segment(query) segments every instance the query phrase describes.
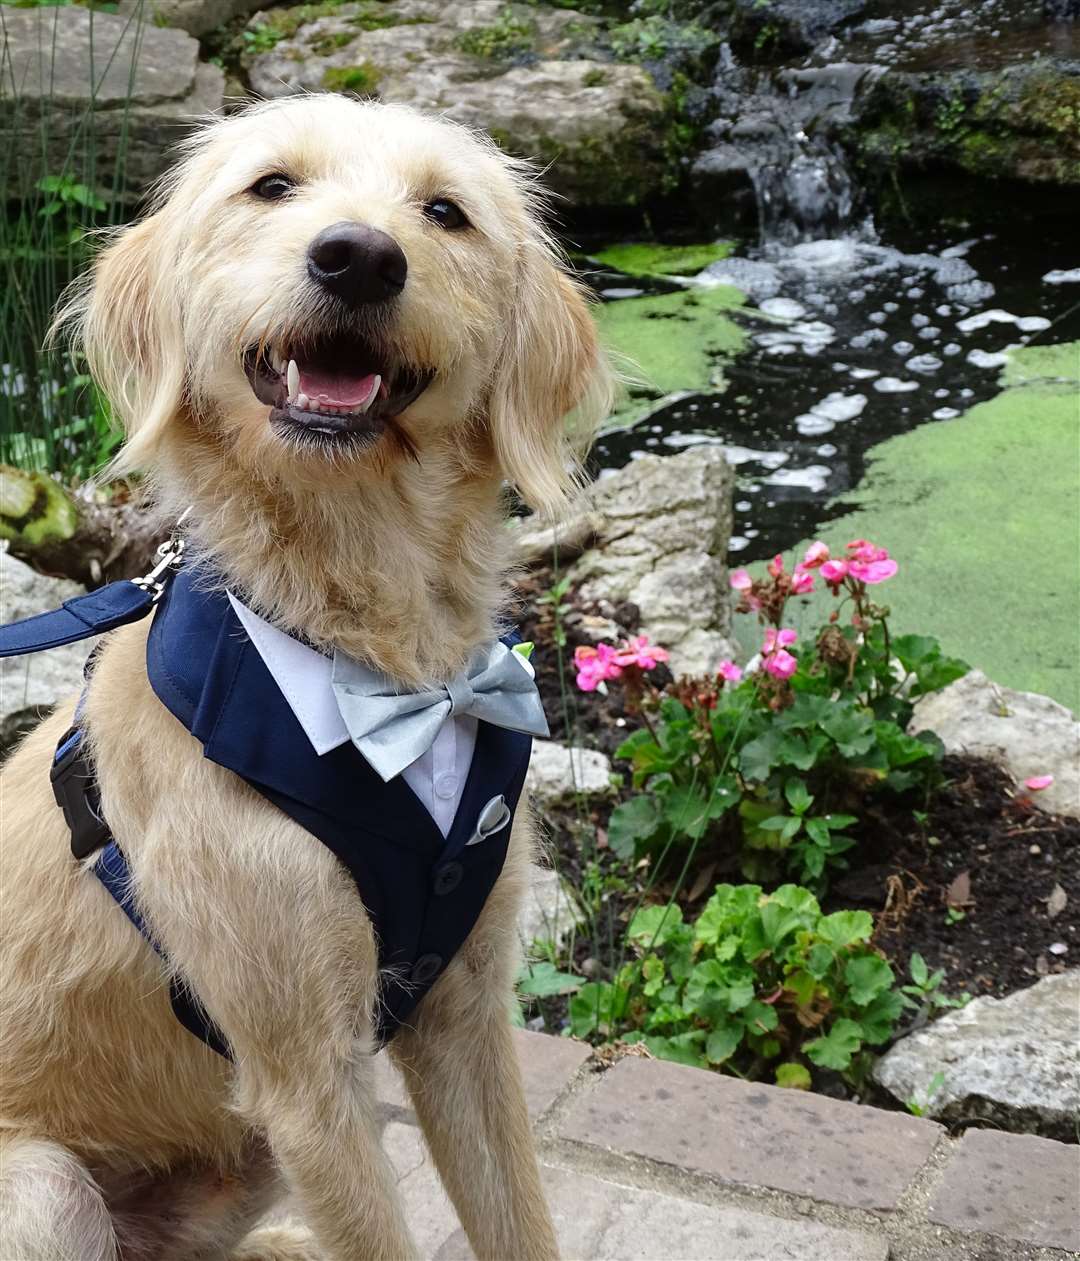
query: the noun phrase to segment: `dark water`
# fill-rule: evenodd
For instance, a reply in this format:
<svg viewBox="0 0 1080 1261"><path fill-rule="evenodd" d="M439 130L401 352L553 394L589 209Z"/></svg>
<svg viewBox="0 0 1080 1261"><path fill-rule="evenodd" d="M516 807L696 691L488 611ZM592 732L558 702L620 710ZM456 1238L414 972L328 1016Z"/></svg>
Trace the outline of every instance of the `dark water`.
<svg viewBox="0 0 1080 1261"><path fill-rule="evenodd" d="M752 289L751 304L795 316L787 325L740 317L749 335L750 347L726 368L730 384L724 395L684 398L628 431L602 435L594 451L595 471L619 467L641 454L670 452L701 443L722 444L738 474L732 553L742 561L770 556L809 535L837 511L828 502L860 484L870 447L926 423L944 423L999 392L1000 354L1007 347L1080 339L1080 272L1068 283L1052 283L1043 277L1080 267L1080 241L1075 230L1075 200L988 186L924 183L906 188L907 205L877 232L863 223L846 237L740 250L734 260L716 265L719 274ZM601 292L620 284L610 273L593 277Z"/></svg>

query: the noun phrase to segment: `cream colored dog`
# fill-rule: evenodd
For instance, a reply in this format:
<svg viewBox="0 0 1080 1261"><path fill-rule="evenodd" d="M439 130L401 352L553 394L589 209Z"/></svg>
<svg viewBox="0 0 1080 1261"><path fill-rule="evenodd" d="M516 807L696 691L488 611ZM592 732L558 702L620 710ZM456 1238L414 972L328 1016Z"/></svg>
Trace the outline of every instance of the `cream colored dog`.
<svg viewBox="0 0 1080 1261"><path fill-rule="evenodd" d="M324 648L338 646L407 684L449 678L493 632L506 594L505 479L539 510L558 510L573 478L566 419L573 411L586 431L610 405L611 381L585 302L539 223L530 172L463 128L402 109L318 96L259 106L208 127L191 141L148 218L117 236L70 307L94 373L128 430L120 468L145 470L164 519L192 504L189 538L266 618ZM107 819L133 870L136 899L174 966L228 1037L235 1063L222 1060L178 1024L168 1004L165 967L96 880L76 863L48 781L53 747L73 714L68 705L29 737L4 769L0 1253L6 1261L196 1261L200 1259L390 1261L416 1255L377 1135L372 1029L379 981L372 929L351 879L326 848L217 764L149 690L143 623L111 633L95 666L85 715ZM526 880L531 835L521 810L504 871L467 943L392 1045L441 1176L480 1258L552 1258L557 1250L539 1179L506 1015L516 968L515 912ZM314 411L300 385L333 378L344 393L370 392L369 406ZM252 1227L286 1190L311 1230ZM344 264L360 252L360 279Z"/></svg>

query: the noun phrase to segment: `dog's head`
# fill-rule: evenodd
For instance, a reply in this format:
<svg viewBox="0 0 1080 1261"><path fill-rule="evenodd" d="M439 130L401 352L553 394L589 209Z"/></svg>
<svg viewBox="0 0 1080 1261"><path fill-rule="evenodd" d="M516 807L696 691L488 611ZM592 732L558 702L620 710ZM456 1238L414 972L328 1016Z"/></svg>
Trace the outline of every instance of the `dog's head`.
<svg viewBox="0 0 1080 1261"><path fill-rule="evenodd" d="M532 172L463 127L406 109L324 95L260 105L207 127L190 140L148 218L123 232L100 256L90 286L75 306L90 367L128 430L122 468L152 467L177 434L211 435L251 470L273 478L331 479L385 476L388 465L438 449L512 481L535 508L557 509L568 485L567 416L575 412L586 430L610 405L611 379L583 293L564 271L538 216Z"/></svg>

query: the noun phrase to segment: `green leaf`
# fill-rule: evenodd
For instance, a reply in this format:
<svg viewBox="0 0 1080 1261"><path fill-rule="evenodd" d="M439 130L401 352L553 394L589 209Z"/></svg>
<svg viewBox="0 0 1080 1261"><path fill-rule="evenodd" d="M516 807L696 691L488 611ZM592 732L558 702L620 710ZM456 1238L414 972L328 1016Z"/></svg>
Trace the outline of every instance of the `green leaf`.
<svg viewBox="0 0 1080 1261"><path fill-rule="evenodd" d="M896 1023L904 1008L904 997L894 989L882 993L859 1012L859 1022L863 1030L865 1042L870 1045L878 1045L888 1040L892 1035Z"/></svg>
<svg viewBox="0 0 1080 1261"><path fill-rule="evenodd" d="M761 821L757 826L765 831L781 831L785 829L791 820L788 816L776 815Z"/></svg>
<svg viewBox="0 0 1080 1261"><path fill-rule="evenodd" d="M880 994L892 986L895 978L891 967L885 960L876 955L870 954L850 959L845 966L844 976L848 986L850 998L857 1006L864 1007Z"/></svg>
<svg viewBox="0 0 1080 1261"><path fill-rule="evenodd" d="M926 986L928 978L928 967L924 958L920 953L916 952L911 955L909 966L910 974L915 984L921 988Z"/></svg>
<svg viewBox="0 0 1080 1261"><path fill-rule="evenodd" d="M634 915L627 930L627 936L634 944L650 949L664 945L683 925L683 914L681 909L676 903L661 905L654 905L643 908Z"/></svg>
<svg viewBox="0 0 1080 1261"><path fill-rule="evenodd" d="M544 997L571 994L577 991L583 983L580 978L571 974L558 971L551 962L541 962L526 966L519 975L517 987L520 994L533 997Z"/></svg>
<svg viewBox="0 0 1080 1261"><path fill-rule="evenodd" d="M759 1034L773 1031L778 1027L779 1017L775 1007L755 999L747 1004L741 1013L742 1017L748 1028L752 1027L752 1031Z"/></svg>
<svg viewBox="0 0 1080 1261"><path fill-rule="evenodd" d="M858 712L852 707L838 707L835 711L820 724L822 728L836 744L839 751L844 758L856 758L870 751L875 742L874 721L870 715Z"/></svg>
<svg viewBox="0 0 1080 1261"><path fill-rule="evenodd" d="M767 779L773 768L781 763L782 734L774 728L770 728L760 736L744 745L738 754L739 766L744 778L753 781L763 781Z"/></svg>
<svg viewBox="0 0 1080 1261"><path fill-rule="evenodd" d="M820 980L827 974L835 959L835 954L831 946L818 941L807 953L805 965L806 969L815 979Z"/></svg>
<svg viewBox="0 0 1080 1261"><path fill-rule="evenodd" d="M813 731L807 734L801 734L797 732L785 732L780 742L779 757L784 765L788 765L805 772L811 770L828 747L830 739L821 731Z"/></svg>
<svg viewBox="0 0 1080 1261"><path fill-rule="evenodd" d="M813 802L814 798L809 792L804 781L800 779L789 779L785 785L784 790L785 796L791 808L797 815L802 816Z"/></svg>
<svg viewBox="0 0 1080 1261"><path fill-rule="evenodd" d="M840 948L868 940L873 932L873 918L867 911L838 911L822 918L815 929L822 940L835 947Z"/></svg>
<svg viewBox="0 0 1080 1261"><path fill-rule="evenodd" d="M834 1023L828 1034L810 1041L803 1045L803 1050L813 1062L820 1067L838 1070L846 1070L850 1065L852 1056L861 1048L863 1032L861 1026L853 1020L842 1018Z"/></svg>
<svg viewBox="0 0 1080 1261"><path fill-rule="evenodd" d="M644 1040L649 1050L658 1058L697 1067L706 1067L705 1057L702 1053L701 1045L705 1039L705 1030L696 1030L670 1037L654 1036L646 1036Z"/></svg>
<svg viewBox="0 0 1080 1261"><path fill-rule="evenodd" d="M807 834L815 844L827 849L830 844L829 826L827 820L821 817L815 817L804 820Z"/></svg>
<svg viewBox="0 0 1080 1261"><path fill-rule="evenodd" d="M569 1011L571 1030L574 1037L585 1038L597 1030L606 1033L612 1033L616 1014L625 1001L621 1004L615 987L609 983L588 982L584 985L570 998Z"/></svg>
<svg viewBox="0 0 1080 1261"><path fill-rule="evenodd" d="M713 1029L708 1035L705 1048L706 1057L711 1064L720 1064L727 1060L737 1049L742 1040L744 1031L742 1026L738 1021L733 1021L727 1025Z"/></svg>
<svg viewBox="0 0 1080 1261"><path fill-rule="evenodd" d="M778 715L776 721L780 726L790 729L803 729L808 730L822 723L832 712L834 703L830 698L801 692L795 699L791 706Z"/></svg>
<svg viewBox="0 0 1080 1261"><path fill-rule="evenodd" d="M635 857L637 846L651 840L661 824L661 815L657 800L653 796L642 795L631 798L615 807L611 814L608 827L609 846L619 858L628 861Z"/></svg>
<svg viewBox="0 0 1080 1261"><path fill-rule="evenodd" d="M690 787L675 787L667 795L663 810L664 818L677 833L681 833L695 840L704 835L710 819L709 803L703 793Z"/></svg>
<svg viewBox="0 0 1080 1261"><path fill-rule="evenodd" d="M810 1090L812 1085L812 1078L805 1066L794 1061L790 1061L778 1065L775 1071L775 1081L777 1086L802 1090Z"/></svg>

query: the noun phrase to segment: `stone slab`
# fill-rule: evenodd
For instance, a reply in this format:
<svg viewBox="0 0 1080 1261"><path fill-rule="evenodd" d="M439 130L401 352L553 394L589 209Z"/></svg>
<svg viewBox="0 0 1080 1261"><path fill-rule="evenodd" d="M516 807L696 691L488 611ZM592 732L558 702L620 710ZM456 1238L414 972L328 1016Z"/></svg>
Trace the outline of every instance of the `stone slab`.
<svg viewBox="0 0 1080 1261"><path fill-rule="evenodd" d="M590 1058L591 1049L586 1043L515 1029L513 1036L517 1047L530 1119L535 1122L546 1112L563 1092L579 1069ZM380 1105L395 1109L407 1109L411 1107L401 1074L393 1066L387 1054L383 1053L376 1057L376 1089Z"/></svg>
<svg viewBox="0 0 1080 1261"><path fill-rule="evenodd" d="M563 1257L602 1261L764 1261L885 1261L888 1255L888 1241L861 1232L827 1226L806 1220L791 1220L735 1208L705 1205L648 1190L619 1185L576 1172L548 1167L541 1171ZM472 1261L474 1255L459 1228L435 1254L436 1261ZM405 1197L414 1194L420 1184L404 1184Z"/></svg>
<svg viewBox="0 0 1080 1261"><path fill-rule="evenodd" d="M742 1081L690 1067L633 1057L621 1060L559 1126L559 1136L610 1151L647 1158L731 1183L785 1191L830 1203L866 1209L893 1209L945 1131L933 1122L818 1096Z"/></svg>
<svg viewBox="0 0 1080 1261"><path fill-rule="evenodd" d="M992 1130L969 1130L959 1144L929 1207L929 1216L933 1222L965 1231L981 1231L1043 1246L1080 1251L1080 1148L1029 1135L1014 1135Z"/></svg>

